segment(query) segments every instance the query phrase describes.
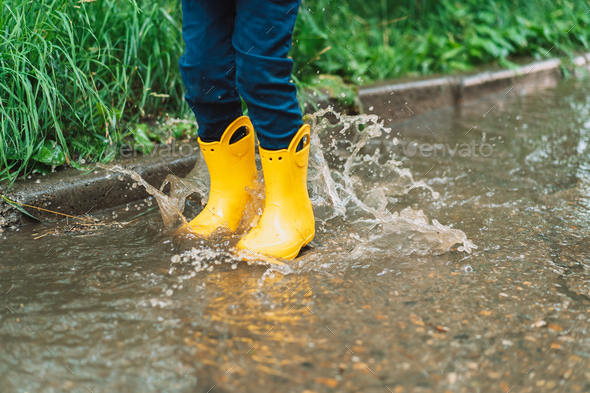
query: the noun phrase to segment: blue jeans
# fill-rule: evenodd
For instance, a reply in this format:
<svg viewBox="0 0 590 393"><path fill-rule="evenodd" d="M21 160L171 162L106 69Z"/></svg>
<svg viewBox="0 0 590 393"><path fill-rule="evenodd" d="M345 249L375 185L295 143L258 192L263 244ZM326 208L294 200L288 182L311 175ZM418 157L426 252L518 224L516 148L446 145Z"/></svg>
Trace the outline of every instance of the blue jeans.
<svg viewBox="0 0 590 393"><path fill-rule="evenodd" d="M195 115L199 125L199 137L205 141L218 141L228 125L243 113L240 95L246 104L261 147L268 150L286 149L302 123L302 117L296 97L296 88L290 79L294 61L286 56L291 46L292 34L299 6L299 0L182 0L183 22L183 36L186 48L179 62L180 70L187 92L185 98Z"/></svg>

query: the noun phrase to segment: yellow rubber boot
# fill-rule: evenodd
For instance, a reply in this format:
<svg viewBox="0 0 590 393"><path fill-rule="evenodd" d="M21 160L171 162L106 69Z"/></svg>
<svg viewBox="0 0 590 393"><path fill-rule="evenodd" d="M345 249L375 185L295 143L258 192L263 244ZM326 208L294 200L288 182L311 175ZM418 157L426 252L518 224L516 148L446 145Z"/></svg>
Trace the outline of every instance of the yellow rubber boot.
<svg viewBox="0 0 590 393"><path fill-rule="evenodd" d="M237 248L274 257L289 259L295 258L302 247L313 239L315 232L315 225L311 202L307 190L307 174L310 143L310 125L303 125L294 138L287 149L271 151L260 148L260 152L266 189L265 207L258 225L238 243ZM296 151L297 147L303 139L303 146L302 150Z"/></svg>
<svg viewBox="0 0 590 393"><path fill-rule="evenodd" d="M210 192L208 201L202 212L188 224L188 228L191 232L203 236L208 236L220 227L227 227L233 232L237 229L249 197L246 188L251 186L256 177L254 131L251 121L247 116L241 116L229 125L223 134L219 142L204 142L198 139L210 176ZM235 143L230 144L231 136L242 127L246 127L248 134Z"/></svg>

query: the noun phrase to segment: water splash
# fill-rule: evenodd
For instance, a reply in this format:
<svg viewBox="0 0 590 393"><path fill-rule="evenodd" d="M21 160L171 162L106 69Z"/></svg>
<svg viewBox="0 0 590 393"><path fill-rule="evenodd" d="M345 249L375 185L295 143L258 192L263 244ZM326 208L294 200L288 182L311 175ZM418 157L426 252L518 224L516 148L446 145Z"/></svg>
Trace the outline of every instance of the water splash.
<svg viewBox="0 0 590 393"><path fill-rule="evenodd" d="M410 191L420 189L427 193L425 198L439 199L439 194L423 181L415 181L409 169L403 168L400 161L396 161L394 155L383 152L376 145L384 138L389 138L391 130L375 115L348 116L336 112L330 107L306 116L305 120L312 128L308 181L308 187L316 218L317 235L309 250L288 266L278 261L260 257L243 256L250 262L273 265L283 273L300 270L320 269L326 266L327 261L339 260L342 266L347 266L347 261L369 254L378 255L432 255L446 252L459 243L458 251L470 252L478 247L461 231L442 224L435 219L430 221L421 210L398 206L400 198L408 197ZM160 208L164 224L168 229L188 222L183 215L186 197L194 193L200 194L202 204L206 204L210 182L204 161L199 150L196 166L185 179L169 174L159 190L146 183L137 173L117 166L100 166L109 170L129 175L155 197ZM257 181L249 191L251 198L237 233L244 234L258 222L264 206L264 180L260 171ZM181 255L181 259L200 261L205 254L195 257L198 253L194 249ZM213 253L210 257L236 262L222 251L224 255ZM165 195L162 190L169 183L171 188L170 195ZM394 146L398 143L397 138L392 139Z"/></svg>

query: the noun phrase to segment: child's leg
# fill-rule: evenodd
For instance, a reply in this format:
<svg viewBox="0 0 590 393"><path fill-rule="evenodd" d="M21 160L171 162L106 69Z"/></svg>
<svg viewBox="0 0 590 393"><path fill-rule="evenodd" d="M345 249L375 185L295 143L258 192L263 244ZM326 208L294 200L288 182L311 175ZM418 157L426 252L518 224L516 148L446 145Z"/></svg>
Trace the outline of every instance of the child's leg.
<svg viewBox="0 0 590 393"><path fill-rule="evenodd" d="M219 141L223 132L229 124L242 114L241 100L236 89L236 73L235 52L231 42L234 29L234 23L236 12L234 0L182 0L183 22L183 36L185 43L185 54L181 57L179 64L182 77L187 90L186 99L196 116L199 126L198 132L201 139L206 142Z"/></svg>
<svg viewBox="0 0 590 393"><path fill-rule="evenodd" d="M303 124L297 100L295 86L289 82L294 62L287 57L299 4L299 0L236 0L237 13L233 41L236 54L237 80L238 89L248 106L251 119L260 143L260 155L265 183L265 208L257 225L237 245L237 249L287 259L294 259L301 249L315 237L315 225L313 211L307 188L307 174L310 145L310 127Z"/></svg>
<svg viewBox="0 0 590 393"><path fill-rule="evenodd" d="M291 46L292 34L299 6L299 0L272 1L266 0L236 0L237 11L233 41L236 54L237 84L240 94L247 104L250 116L262 148L270 150L286 149L302 124L302 117L296 97L296 88L290 81L294 61L286 56Z"/></svg>

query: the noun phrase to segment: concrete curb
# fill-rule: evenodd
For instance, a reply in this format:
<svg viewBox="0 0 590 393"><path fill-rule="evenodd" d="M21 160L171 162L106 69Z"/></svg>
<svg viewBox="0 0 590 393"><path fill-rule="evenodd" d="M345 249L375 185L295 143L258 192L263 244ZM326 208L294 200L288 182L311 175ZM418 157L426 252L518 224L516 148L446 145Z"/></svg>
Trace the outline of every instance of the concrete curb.
<svg viewBox="0 0 590 393"><path fill-rule="evenodd" d="M359 98L368 113L376 114L390 122L399 122L435 110L456 105L492 94L509 92L513 87L533 84L537 86L552 85L562 77L561 67L562 61L558 59L551 59L522 66L515 70L503 70L495 72L486 72L464 77L444 77L404 83L396 83L359 89ZM149 196L142 187L132 188L133 181L124 176L121 181L118 175L98 169L86 174L74 169L70 169L46 176L37 176L28 181L18 180L8 192L0 186L0 193L15 201L26 204L73 215L85 214L93 210L98 210L118 206L145 198ZM118 162L123 167L137 171L144 179L154 186L158 186L169 173L182 177L188 174L196 162L196 155L184 157L177 153L165 158L157 157L139 157ZM23 215L14 207L0 199L0 229L17 225L23 221ZM590 69L590 53L574 59L574 66ZM45 213L31 208L25 209L40 218L55 218L54 214Z"/></svg>
<svg viewBox="0 0 590 393"><path fill-rule="evenodd" d="M85 214L89 212L122 205L148 197L149 195L142 186L133 187L134 181L128 177L97 168L89 173L85 173L75 169L69 169L46 176L37 175L26 181L18 180L8 192L0 188L0 193L14 201L62 213L73 215ZM139 156L131 159L125 159L115 162L124 168L136 171L148 182L157 187L161 184L168 174L172 174L182 177L187 175L193 169L197 157L194 153L189 156L173 153L164 158L158 156L150 157ZM17 225L24 220L31 220L5 201L0 198L0 231L5 227ZM35 217L55 219L57 215L30 208L24 208Z"/></svg>
<svg viewBox="0 0 590 393"><path fill-rule="evenodd" d="M387 84L379 86L362 88L359 92L359 97L366 111L384 118L390 123L403 121L415 116L439 109L457 105L492 94L509 92L513 87L522 86L551 86L563 76L561 69L562 61L558 59L550 59L521 66L515 70L502 70L494 72L484 72L469 76L461 77L445 77L398 84ZM574 58L573 66L590 69L590 53Z"/></svg>

